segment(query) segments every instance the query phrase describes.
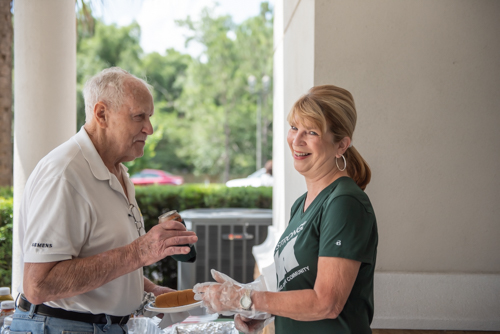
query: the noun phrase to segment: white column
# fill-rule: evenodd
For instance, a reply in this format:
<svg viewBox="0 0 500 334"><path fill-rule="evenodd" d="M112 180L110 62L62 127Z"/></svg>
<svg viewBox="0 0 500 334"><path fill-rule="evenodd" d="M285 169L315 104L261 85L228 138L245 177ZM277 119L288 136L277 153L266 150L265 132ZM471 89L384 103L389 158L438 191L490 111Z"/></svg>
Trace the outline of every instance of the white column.
<svg viewBox="0 0 500 334"><path fill-rule="evenodd" d="M15 19L14 24L14 104L15 108L14 133L14 219L12 292L16 295L21 276L20 269L20 246L18 242L18 212L26 180L40 159L54 148L76 133L76 21L74 1L58 0L35 1L31 0L16 0L14 4Z"/></svg>

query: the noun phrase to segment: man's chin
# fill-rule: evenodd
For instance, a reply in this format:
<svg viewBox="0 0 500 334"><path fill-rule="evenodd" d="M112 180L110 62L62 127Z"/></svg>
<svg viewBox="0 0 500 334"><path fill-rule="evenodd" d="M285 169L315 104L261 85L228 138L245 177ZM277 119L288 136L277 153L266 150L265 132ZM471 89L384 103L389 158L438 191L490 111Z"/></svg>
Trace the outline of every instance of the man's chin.
<svg viewBox="0 0 500 334"><path fill-rule="evenodd" d="M135 159L139 158L144 156L144 149L142 149L138 152L137 153L135 157Z"/></svg>
<svg viewBox="0 0 500 334"><path fill-rule="evenodd" d="M132 161L136 159L140 158L144 156L144 151L140 152L139 152L134 156L136 157L134 157L129 161Z"/></svg>
<svg viewBox="0 0 500 334"><path fill-rule="evenodd" d="M133 161L138 158L140 158L144 156L144 151L140 151L142 152L138 152L132 156L127 157L121 162L129 162Z"/></svg>

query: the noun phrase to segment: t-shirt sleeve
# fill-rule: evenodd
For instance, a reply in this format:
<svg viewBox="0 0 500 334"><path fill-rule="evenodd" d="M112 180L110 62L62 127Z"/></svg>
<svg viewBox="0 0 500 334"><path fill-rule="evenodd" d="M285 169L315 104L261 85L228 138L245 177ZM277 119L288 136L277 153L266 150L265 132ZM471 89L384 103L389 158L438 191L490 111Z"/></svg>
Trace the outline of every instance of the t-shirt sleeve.
<svg viewBox="0 0 500 334"><path fill-rule="evenodd" d="M50 178L42 180L32 189L27 205L24 211L26 218L25 235L23 244L24 262L52 262L70 259L78 256L83 245L87 241L91 222L91 213L89 205L67 180L59 178Z"/></svg>
<svg viewBox="0 0 500 334"><path fill-rule="evenodd" d="M368 212L365 208L356 198L349 196L341 196L332 200L324 209L320 225L320 233L319 256L337 257L355 260L360 262L373 264L373 254L376 241L374 231L375 218L373 213Z"/></svg>

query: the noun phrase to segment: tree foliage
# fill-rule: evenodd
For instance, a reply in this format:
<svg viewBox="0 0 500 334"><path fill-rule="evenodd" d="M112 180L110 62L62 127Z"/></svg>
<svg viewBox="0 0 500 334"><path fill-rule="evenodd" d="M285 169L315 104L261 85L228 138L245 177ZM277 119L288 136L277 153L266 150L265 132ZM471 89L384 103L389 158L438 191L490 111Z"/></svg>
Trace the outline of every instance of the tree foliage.
<svg viewBox="0 0 500 334"><path fill-rule="evenodd" d="M205 51L198 59L194 60L188 71L183 93L180 100L181 107L185 112L184 125L189 132L198 134L194 137L185 138L182 144L184 156L193 164L195 172L219 175L223 174L223 181L227 181L231 173L242 173L255 170L256 116L256 101L248 85L248 79L251 75L261 79L265 75L272 77L272 25L271 12L267 2L261 5L261 14L238 25L233 22L230 16L222 16L216 17L210 9L204 10L199 21L193 21L189 18L178 23L192 30L192 34L188 41L195 40L205 46ZM265 125L266 142L269 142L271 124L268 121ZM264 104L262 109L269 120L270 104ZM262 92L259 82L256 91ZM266 149L268 158L271 152Z"/></svg>
<svg viewBox="0 0 500 334"><path fill-rule="evenodd" d="M155 107L153 122L155 133L148 138L143 157L127 164L131 174L144 168L156 168L178 173L193 173L200 176L205 175L225 181L232 175L249 174L255 170L256 142L256 114L258 101L262 102L263 149L264 159L271 158L271 122L272 98L265 99L259 79L253 92L248 88L248 77L252 75L258 78L272 75L272 13L267 3L262 3L261 14L236 25L229 16L217 16L213 9L205 9L199 21L194 21L189 18L178 23L190 29L192 35L187 38L186 43L195 40L204 45L205 51L196 59L170 48L162 54L156 52L145 54L140 46L140 26L136 23L122 27L112 24L108 26L97 18L89 24L88 7L80 7L77 50L78 130L85 122L84 102L81 92L85 81L103 69L112 66L118 66L151 83Z"/></svg>
<svg viewBox="0 0 500 334"><path fill-rule="evenodd" d="M13 217L12 213L13 209L13 201L11 188L0 188L0 286L11 286L12 266L11 268L12 260L12 251L13 221Z"/></svg>

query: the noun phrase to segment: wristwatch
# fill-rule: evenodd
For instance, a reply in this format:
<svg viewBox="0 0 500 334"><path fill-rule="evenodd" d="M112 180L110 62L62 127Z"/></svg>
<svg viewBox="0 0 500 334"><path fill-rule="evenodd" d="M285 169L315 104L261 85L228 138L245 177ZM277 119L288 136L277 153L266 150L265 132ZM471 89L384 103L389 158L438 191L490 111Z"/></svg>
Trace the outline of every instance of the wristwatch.
<svg viewBox="0 0 500 334"><path fill-rule="evenodd" d="M243 310L251 310L251 308L253 304L251 297L251 294L252 290L250 289L245 289L245 293L243 295L240 300L240 305Z"/></svg>

